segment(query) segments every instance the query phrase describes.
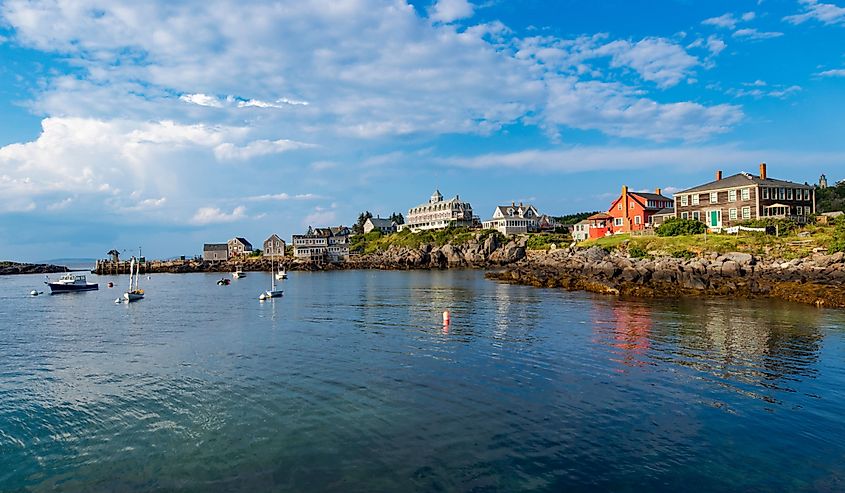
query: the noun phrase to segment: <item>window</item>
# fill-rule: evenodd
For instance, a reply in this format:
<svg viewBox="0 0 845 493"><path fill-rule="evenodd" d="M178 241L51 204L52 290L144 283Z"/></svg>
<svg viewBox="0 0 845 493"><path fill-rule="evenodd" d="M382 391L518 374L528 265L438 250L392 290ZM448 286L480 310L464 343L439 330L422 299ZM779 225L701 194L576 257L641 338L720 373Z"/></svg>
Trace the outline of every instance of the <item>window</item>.
<svg viewBox="0 0 845 493"><path fill-rule="evenodd" d="M735 202L737 199L737 191L735 190L729 190L728 193L728 201L731 202Z"/></svg>
<svg viewBox="0 0 845 493"><path fill-rule="evenodd" d="M635 224L641 224L641 216L635 216Z"/></svg>
<svg viewBox="0 0 845 493"><path fill-rule="evenodd" d="M744 201L750 200L750 189L748 188L743 188L741 191L741 199Z"/></svg>
<svg viewBox="0 0 845 493"><path fill-rule="evenodd" d="M730 209L729 210L729 219L732 220L736 220L738 216L737 215L737 210L736 208L732 208Z"/></svg>
<svg viewBox="0 0 845 493"><path fill-rule="evenodd" d="M684 195L682 196L681 197L681 205L683 206L687 206L688 204L688 196Z"/></svg>
<svg viewBox="0 0 845 493"><path fill-rule="evenodd" d="M751 218L751 208L749 207L743 207L742 210L742 217L745 221L746 220Z"/></svg>
<svg viewBox="0 0 845 493"><path fill-rule="evenodd" d="M792 200L793 198L793 190L791 189L787 189L786 191L787 197L786 195L787 200Z"/></svg>
<svg viewBox="0 0 845 493"><path fill-rule="evenodd" d="M762 198L765 199L769 199L769 189L767 188L762 188Z"/></svg>
<svg viewBox="0 0 845 493"><path fill-rule="evenodd" d="M805 215L810 216L812 214L812 210L811 207L807 206L805 206Z"/></svg>
<svg viewBox="0 0 845 493"><path fill-rule="evenodd" d="M692 204L695 205L699 205L699 202L700 198L699 194L696 194L692 196Z"/></svg>
<svg viewBox="0 0 845 493"><path fill-rule="evenodd" d="M618 210L621 211L623 206L622 205L620 202L618 205Z"/></svg>
<svg viewBox="0 0 845 493"><path fill-rule="evenodd" d="M688 213L686 212L682 212L681 214L681 218L684 219L688 219Z"/></svg>
<svg viewBox="0 0 845 493"><path fill-rule="evenodd" d="M810 191L809 189L805 189L804 192L804 200L806 201L810 200Z"/></svg>
<svg viewBox="0 0 845 493"><path fill-rule="evenodd" d="M621 218L614 218L614 225L617 226L622 226L623 224L623 219Z"/></svg>
<svg viewBox="0 0 845 493"><path fill-rule="evenodd" d="M710 195L710 203L713 204L718 202L718 193L716 192L711 192Z"/></svg>
<svg viewBox="0 0 845 493"><path fill-rule="evenodd" d="M692 216L693 219L696 220L700 220L700 212L698 211L693 211Z"/></svg>
<svg viewBox="0 0 845 493"><path fill-rule="evenodd" d="M630 209L634 209L635 207L635 203L632 201L630 204Z"/></svg>
<svg viewBox="0 0 845 493"><path fill-rule="evenodd" d="M783 188L779 188L778 191L778 197L780 200L784 200L785 198L785 189Z"/></svg>

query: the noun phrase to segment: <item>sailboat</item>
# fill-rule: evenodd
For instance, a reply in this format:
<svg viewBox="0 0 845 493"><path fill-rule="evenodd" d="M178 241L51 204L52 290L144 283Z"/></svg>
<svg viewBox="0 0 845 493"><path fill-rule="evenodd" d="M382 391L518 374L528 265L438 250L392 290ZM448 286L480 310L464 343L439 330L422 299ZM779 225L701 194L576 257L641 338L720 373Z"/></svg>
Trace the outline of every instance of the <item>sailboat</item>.
<svg viewBox="0 0 845 493"><path fill-rule="evenodd" d="M137 261L133 255L130 265L129 290L124 293L124 300L127 302L133 302L144 298L144 291L139 288L139 278L140 264L135 262Z"/></svg>
<svg viewBox="0 0 845 493"><path fill-rule="evenodd" d="M283 296L283 290L277 290L275 282L277 273L275 275L271 275L271 289L264 292L259 296L259 300L264 300L270 298L274 298ZM275 272L275 270L272 262L273 257L271 255L271 272Z"/></svg>

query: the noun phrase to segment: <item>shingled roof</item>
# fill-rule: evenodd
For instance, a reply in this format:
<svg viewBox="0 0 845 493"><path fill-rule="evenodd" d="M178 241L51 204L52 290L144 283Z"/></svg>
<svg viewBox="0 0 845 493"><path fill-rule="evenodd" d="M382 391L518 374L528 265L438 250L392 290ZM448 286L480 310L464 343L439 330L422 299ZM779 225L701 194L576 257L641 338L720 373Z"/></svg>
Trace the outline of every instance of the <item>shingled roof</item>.
<svg viewBox="0 0 845 493"><path fill-rule="evenodd" d="M812 189L813 186L769 178L762 179L758 176L747 173L740 173L718 180L716 180L702 185L681 191L675 195L682 194L707 191L721 189L746 187L752 185L756 185L770 187L784 187L789 188Z"/></svg>

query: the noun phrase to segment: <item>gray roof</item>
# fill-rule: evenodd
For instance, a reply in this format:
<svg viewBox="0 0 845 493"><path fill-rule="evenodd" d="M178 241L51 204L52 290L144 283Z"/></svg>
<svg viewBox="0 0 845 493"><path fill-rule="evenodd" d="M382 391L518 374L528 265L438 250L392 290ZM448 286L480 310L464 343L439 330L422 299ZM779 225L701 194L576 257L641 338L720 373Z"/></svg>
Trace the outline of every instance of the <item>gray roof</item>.
<svg viewBox="0 0 845 493"><path fill-rule="evenodd" d="M810 189L814 188L813 186L769 178L763 180L758 176L747 173L740 173L702 185L678 192L680 194L727 188L741 187L752 185L757 185L771 187L784 187L806 189Z"/></svg>
<svg viewBox="0 0 845 493"><path fill-rule="evenodd" d="M637 192L631 192L631 193L644 198L648 200L663 201L671 201L674 200L668 197L659 194L651 193Z"/></svg>
<svg viewBox="0 0 845 493"><path fill-rule="evenodd" d="M654 213L653 215L674 215L676 211L672 208L663 208Z"/></svg>
<svg viewBox="0 0 845 493"><path fill-rule="evenodd" d="M242 237L237 237L232 240L239 242L246 247L252 247L252 245L249 241Z"/></svg>
<svg viewBox="0 0 845 493"><path fill-rule="evenodd" d="M228 251L228 245L225 243L219 244L221 243L214 243L210 244L204 244L203 251Z"/></svg>
<svg viewBox="0 0 845 493"><path fill-rule="evenodd" d="M271 240L274 240L284 242L277 234L272 234L271 236L266 239L264 243L266 243Z"/></svg>
<svg viewBox="0 0 845 493"><path fill-rule="evenodd" d="M374 227L379 228L388 228L392 227L394 223L391 219L381 218L370 218L367 220L372 223Z"/></svg>

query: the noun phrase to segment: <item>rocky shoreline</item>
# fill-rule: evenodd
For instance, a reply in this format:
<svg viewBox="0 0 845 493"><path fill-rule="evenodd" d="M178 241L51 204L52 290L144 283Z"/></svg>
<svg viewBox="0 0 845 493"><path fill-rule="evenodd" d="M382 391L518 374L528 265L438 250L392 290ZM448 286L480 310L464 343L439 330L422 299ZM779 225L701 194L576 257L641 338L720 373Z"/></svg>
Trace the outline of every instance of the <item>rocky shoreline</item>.
<svg viewBox="0 0 845 493"><path fill-rule="evenodd" d="M747 253L709 254L692 259L668 257L632 259L620 251L609 252L596 247L585 250L561 250L541 255L531 255L501 271L488 273L488 278L506 282L571 290L581 290L614 295L656 298L671 297L720 296L748 298L773 298L825 307L845 308L845 253L829 255L818 254L804 259L784 260L759 258Z"/></svg>
<svg viewBox="0 0 845 493"><path fill-rule="evenodd" d="M34 274L39 274L62 273L71 271L67 267L48 264L31 264L12 262L0 262L0 275Z"/></svg>

